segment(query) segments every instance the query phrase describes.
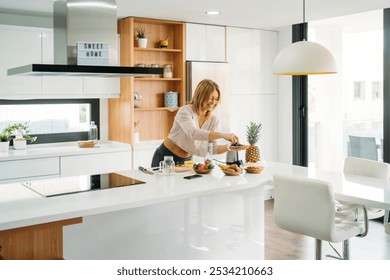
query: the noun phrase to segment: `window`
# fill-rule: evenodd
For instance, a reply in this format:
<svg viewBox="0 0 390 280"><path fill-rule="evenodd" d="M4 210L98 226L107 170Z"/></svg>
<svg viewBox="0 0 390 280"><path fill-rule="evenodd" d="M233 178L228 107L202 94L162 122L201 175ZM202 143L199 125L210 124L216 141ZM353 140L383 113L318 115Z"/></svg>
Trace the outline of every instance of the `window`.
<svg viewBox="0 0 390 280"><path fill-rule="evenodd" d="M382 83L378 81L374 81L373 83L372 81L372 99L374 100L378 100L383 99L383 88Z"/></svg>
<svg viewBox="0 0 390 280"><path fill-rule="evenodd" d="M35 143L47 143L86 140L88 136L89 125L91 121L95 121L96 125L99 125L99 99L36 99L34 100L0 100L0 131L9 124L20 122L28 122L30 125L30 134L38 137Z"/></svg>
<svg viewBox="0 0 390 280"><path fill-rule="evenodd" d="M383 160L383 152L382 145L384 137L384 105L383 94L384 45L383 10L377 10L369 12L310 22L309 27L309 40L323 44L334 54L339 72L334 75L313 75L308 77L308 96L313 99L309 104L308 112L309 124L308 138L309 144L308 148L309 166L315 166L322 169L341 171L345 157L364 153L367 148L366 146L353 149L351 143L352 137L366 137L375 138L377 151L369 155L377 156L377 160Z"/></svg>
<svg viewBox="0 0 390 280"><path fill-rule="evenodd" d="M365 95L365 82L359 81L355 81L354 84L354 99L364 99Z"/></svg>

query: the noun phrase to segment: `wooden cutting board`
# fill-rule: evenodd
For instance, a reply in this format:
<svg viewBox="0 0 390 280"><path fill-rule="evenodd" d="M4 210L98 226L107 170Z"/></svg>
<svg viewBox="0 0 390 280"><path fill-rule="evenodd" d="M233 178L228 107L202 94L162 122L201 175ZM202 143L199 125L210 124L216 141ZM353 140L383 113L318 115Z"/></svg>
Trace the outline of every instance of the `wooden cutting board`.
<svg viewBox="0 0 390 280"><path fill-rule="evenodd" d="M175 172L186 172L194 170L191 168L193 167L180 166L175 166Z"/></svg>

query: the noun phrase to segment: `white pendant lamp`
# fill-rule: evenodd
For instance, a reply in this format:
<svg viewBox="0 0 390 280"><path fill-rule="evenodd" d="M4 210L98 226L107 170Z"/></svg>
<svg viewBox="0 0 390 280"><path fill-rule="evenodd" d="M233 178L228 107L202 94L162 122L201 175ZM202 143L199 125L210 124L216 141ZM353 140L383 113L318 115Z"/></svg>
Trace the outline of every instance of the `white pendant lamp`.
<svg viewBox="0 0 390 280"><path fill-rule="evenodd" d="M292 44L281 51L274 60L272 72L276 75L303 75L326 74L332 74L337 73L337 69L334 57L333 56L328 49L318 43L306 41L300 41ZM305 21L305 0L303 0L303 5L304 23Z"/></svg>

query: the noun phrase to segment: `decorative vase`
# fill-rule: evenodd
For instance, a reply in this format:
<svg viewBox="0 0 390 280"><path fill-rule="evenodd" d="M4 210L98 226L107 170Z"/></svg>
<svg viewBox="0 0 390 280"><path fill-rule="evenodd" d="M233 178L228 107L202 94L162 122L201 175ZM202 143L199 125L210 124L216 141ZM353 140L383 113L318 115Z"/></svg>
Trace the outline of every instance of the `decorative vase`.
<svg viewBox="0 0 390 280"><path fill-rule="evenodd" d="M147 38L138 38L138 47L141 48L146 48L147 46Z"/></svg>
<svg viewBox="0 0 390 280"><path fill-rule="evenodd" d="M173 108L178 107L178 92L169 91L164 93L164 106L168 108Z"/></svg>
<svg viewBox="0 0 390 280"><path fill-rule="evenodd" d="M139 144L140 141L139 136L139 131L138 133L137 131L133 133L133 145L135 145Z"/></svg>
<svg viewBox="0 0 390 280"><path fill-rule="evenodd" d="M26 139L22 138L15 138L13 141L13 146L15 150L17 150L26 149L27 143L26 144Z"/></svg>
<svg viewBox="0 0 390 280"><path fill-rule="evenodd" d="M0 142L0 152L7 152L9 149L9 141L5 141L7 142Z"/></svg>

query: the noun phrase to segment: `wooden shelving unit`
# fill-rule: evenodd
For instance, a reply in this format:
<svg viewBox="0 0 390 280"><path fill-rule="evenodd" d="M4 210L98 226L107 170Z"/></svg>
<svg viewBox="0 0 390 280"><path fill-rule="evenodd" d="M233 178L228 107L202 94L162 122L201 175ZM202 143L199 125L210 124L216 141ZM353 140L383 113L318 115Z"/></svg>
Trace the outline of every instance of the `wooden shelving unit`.
<svg viewBox="0 0 390 280"><path fill-rule="evenodd" d="M109 139L133 144L132 137L134 130L134 122L140 121L138 127L141 141L164 139L171 129L174 117L179 108L164 108L164 92L171 91L178 92L178 106L186 104L185 49L185 23L181 22L129 17L118 21L118 30L120 34L120 57L122 66L134 66L141 63L149 67L153 64L159 64L161 68L166 64L171 64L173 69L173 78L154 77L136 78L121 78L121 98L109 100ZM148 41L148 48L138 48L135 36L135 29L140 27L145 28ZM159 48L159 41L169 37L169 48ZM134 92L140 93L143 97L139 100L134 100Z"/></svg>

